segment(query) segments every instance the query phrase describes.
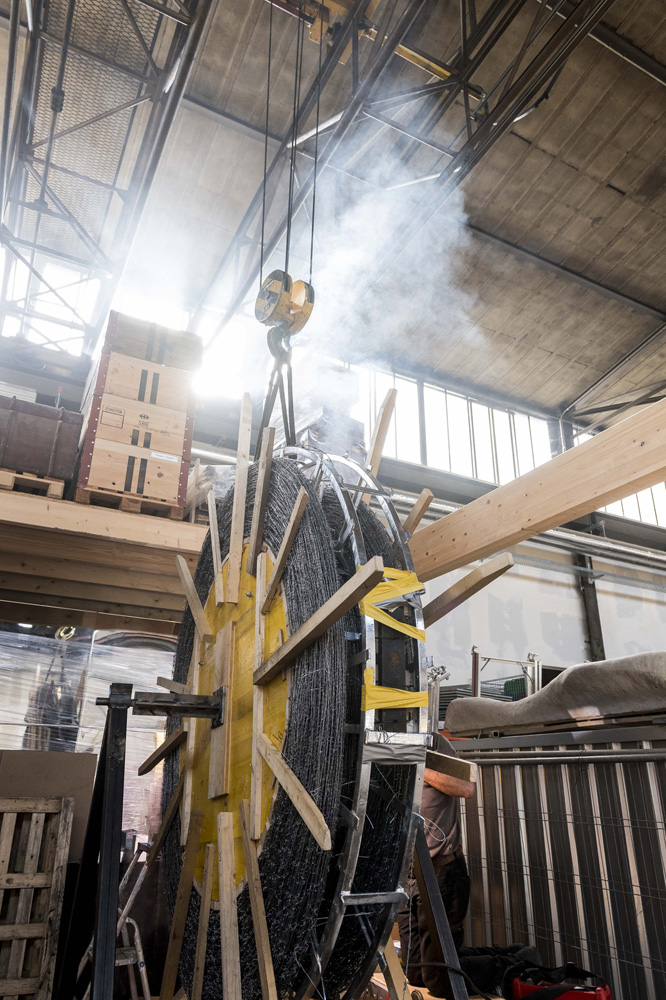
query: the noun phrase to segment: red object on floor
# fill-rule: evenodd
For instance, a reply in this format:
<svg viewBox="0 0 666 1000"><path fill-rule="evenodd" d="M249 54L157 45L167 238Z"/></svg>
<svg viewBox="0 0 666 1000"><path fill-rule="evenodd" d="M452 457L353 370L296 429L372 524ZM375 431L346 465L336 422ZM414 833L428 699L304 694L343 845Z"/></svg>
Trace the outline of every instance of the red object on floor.
<svg viewBox="0 0 666 1000"><path fill-rule="evenodd" d="M572 987L558 996L558 1000L613 1000L608 986L588 987ZM530 996L535 993L553 988L554 983L544 983L538 984L522 982L517 977L513 983L513 1000Z"/></svg>

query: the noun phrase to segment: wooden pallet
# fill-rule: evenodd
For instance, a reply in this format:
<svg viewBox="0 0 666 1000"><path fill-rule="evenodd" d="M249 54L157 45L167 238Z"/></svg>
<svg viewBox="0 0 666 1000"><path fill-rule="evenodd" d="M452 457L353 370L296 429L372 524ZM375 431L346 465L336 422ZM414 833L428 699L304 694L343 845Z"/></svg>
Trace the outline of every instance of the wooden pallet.
<svg viewBox="0 0 666 1000"><path fill-rule="evenodd" d="M64 491L64 481L46 477L37 476L30 473L24 473L6 469L0 469L0 489L42 495L54 499L61 499Z"/></svg>
<svg viewBox="0 0 666 1000"><path fill-rule="evenodd" d="M2 915L0 926L0 996L14 998L30 995L40 1000L48 1000L52 991L59 929L72 824L74 800L70 798L37 799L12 798L0 800L0 911Z"/></svg>
<svg viewBox="0 0 666 1000"><path fill-rule="evenodd" d="M76 502L88 505L104 506L127 512L165 517L176 520L182 520L184 510L180 505L134 494L100 489L84 489L78 488L75 497Z"/></svg>

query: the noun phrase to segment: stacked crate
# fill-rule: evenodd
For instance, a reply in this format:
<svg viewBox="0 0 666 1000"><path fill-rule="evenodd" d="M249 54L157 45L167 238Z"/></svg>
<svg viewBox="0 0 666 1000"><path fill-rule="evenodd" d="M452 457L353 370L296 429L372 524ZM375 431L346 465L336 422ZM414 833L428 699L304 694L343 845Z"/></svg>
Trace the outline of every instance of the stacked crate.
<svg viewBox="0 0 666 1000"><path fill-rule="evenodd" d="M185 504L193 427L194 407L191 376L201 365L201 341L196 335L172 330L111 312L99 363L88 382L82 406L84 418L76 496L77 502L102 504L130 511L182 518Z"/></svg>

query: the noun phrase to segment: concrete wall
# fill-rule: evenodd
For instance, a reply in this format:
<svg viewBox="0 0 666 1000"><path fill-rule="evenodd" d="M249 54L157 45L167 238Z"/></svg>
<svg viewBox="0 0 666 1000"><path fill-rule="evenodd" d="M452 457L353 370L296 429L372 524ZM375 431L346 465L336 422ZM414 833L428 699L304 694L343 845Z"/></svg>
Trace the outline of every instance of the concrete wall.
<svg viewBox="0 0 666 1000"><path fill-rule="evenodd" d="M427 631L427 650L436 664L445 666L451 674L448 684L469 683L471 676L471 646L477 645L482 655L524 660L530 651L540 657L544 666L565 667L589 658L585 618L576 576L571 572L572 560L570 554L531 542L512 549L518 563L508 572ZM610 575L596 581L607 658L613 658L636 652L666 648L666 574L648 573L626 565L594 560L594 569ZM432 599L469 571L468 566L428 584L426 600ZM488 664L481 679L516 675L520 669L510 664ZM529 565L519 563L521 559L529 560ZM655 582L665 590L655 590Z"/></svg>

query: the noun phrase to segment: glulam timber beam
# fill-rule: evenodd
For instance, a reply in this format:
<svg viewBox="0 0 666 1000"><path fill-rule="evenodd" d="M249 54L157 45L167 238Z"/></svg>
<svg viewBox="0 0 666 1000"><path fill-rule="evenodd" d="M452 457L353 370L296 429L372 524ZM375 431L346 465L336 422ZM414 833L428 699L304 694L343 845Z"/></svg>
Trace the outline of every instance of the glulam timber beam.
<svg viewBox="0 0 666 1000"><path fill-rule="evenodd" d="M661 400L519 478L498 488L435 522L416 531L409 543L417 576L424 582L510 547L634 493L664 481L666 477L666 400Z"/></svg>

